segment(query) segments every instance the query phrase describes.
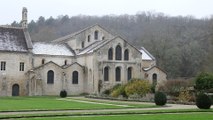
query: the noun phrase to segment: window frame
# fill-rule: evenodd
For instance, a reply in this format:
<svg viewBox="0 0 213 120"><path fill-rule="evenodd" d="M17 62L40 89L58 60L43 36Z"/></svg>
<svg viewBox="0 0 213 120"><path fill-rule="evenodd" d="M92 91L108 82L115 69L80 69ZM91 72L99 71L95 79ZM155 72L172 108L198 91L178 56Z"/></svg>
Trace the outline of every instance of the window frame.
<svg viewBox="0 0 213 120"><path fill-rule="evenodd" d="M122 60L122 47L119 45L117 45L115 49L115 60Z"/></svg>
<svg viewBox="0 0 213 120"><path fill-rule="evenodd" d="M49 70L47 73L47 84L54 84L54 71L53 70ZM51 80L51 78L52 78L52 79Z"/></svg>
<svg viewBox="0 0 213 120"><path fill-rule="evenodd" d="M1 71L6 71L6 61L1 61Z"/></svg>
<svg viewBox="0 0 213 120"><path fill-rule="evenodd" d="M77 71L73 71L72 74L72 84L79 84L79 72Z"/></svg>
<svg viewBox="0 0 213 120"><path fill-rule="evenodd" d="M24 65L25 67L24 63L25 62L20 62L19 71L24 71Z"/></svg>
<svg viewBox="0 0 213 120"><path fill-rule="evenodd" d="M121 80L121 67L116 67L115 72L115 80L116 82L120 82Z"/></svg>

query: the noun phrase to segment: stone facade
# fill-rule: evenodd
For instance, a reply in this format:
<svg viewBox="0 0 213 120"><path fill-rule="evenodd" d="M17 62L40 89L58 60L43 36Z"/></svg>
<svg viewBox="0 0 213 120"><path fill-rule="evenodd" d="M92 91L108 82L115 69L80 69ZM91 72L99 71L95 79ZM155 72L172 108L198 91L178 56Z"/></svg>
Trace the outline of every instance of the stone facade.
<svg viewBox="0 0 213 120"><path fill-rule="evenodd" d="M0 27L0 45L8 45L8 47L0 46L0 60L1 64L0 77L0 96L15 96L20 95L22 96L27 95L31 96L42 95L58 95L61 90L66 90L69 96L84 93L98 93L115 85L127 83L132 78L140 78L146 80L150 80L150 83L156 82L156 84L159 84L166 80L166 74L160 68L156 67L156 61L152 55L144 48L139 50L127 42L126 40L119 36L114 35L104 28L99 25L94 25L77 32L57 39L47 43L42 42L32 43L28 32L27 31L26 7L23 10L23 28ZM8 32L11 33L11 37L6 37ZM13 32L14 30L20 32ZM3 65L5 61L6 65ZM11 39L16 38L18 39Z"/></svg>

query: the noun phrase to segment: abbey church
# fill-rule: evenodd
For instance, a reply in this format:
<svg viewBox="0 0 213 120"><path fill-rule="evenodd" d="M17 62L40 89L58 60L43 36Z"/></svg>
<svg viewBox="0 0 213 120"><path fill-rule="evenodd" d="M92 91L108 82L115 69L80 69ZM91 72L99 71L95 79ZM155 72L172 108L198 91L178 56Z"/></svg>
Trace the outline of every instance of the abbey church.
<svg viewBox="0 0 213 120"><path fill-rule="evenodd" d="M150 84L157 85L157 86L166 80L166 73L156 66L156 60L143 46L139 49L128 43L128 41L119 36L115 35L99 25L93 25L84 29L49 42L32 42L27 26L27 9L23 7L22 16L22 27L0 26L0 82L0 96L26 96L49 95L59 95L61 90L66 90L69 95L77 95L83 93L87 93L91 94L95 93L99 93L117 84L123 84L128 82L132 78L139 78L145 80L149 80Z"/></svg>

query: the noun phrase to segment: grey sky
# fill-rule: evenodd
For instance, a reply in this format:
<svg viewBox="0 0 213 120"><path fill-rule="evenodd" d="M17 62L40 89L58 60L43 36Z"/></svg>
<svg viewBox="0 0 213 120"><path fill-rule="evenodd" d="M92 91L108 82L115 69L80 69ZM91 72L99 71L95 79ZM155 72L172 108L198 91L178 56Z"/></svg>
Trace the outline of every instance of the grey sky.
<svg viewBox="0 0 213 120"><path fill-rule="evenodd" d="M56 17L59 15L66 15L73 16L81 14L84 15L99 15L97 16L112 14L118 15L121 14L135 14L141 11L148 11L161 12L167 15L174 16L182 15L183 16L191 15L197 18L209 17L209 16L213 15L213 0L0 0L1 7L0 8L0 24L9 24L14 21L21 21L21 15L22 7L27 7L28 11L28 17L29 21L33 19L33 20L37 20L39 16L43 16L48 19L51 16Z"/></svg>

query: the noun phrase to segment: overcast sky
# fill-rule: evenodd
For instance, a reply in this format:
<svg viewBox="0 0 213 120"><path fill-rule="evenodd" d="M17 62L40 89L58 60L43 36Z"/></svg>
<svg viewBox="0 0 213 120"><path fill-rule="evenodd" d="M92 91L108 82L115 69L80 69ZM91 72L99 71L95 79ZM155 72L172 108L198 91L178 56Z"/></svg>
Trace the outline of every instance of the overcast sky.
<svg viewBox="0 0 213 120"><path fill-rule="evenodd" d="M13 23L11 22L16 21L20 22L21 18L22 7L27 7L28 11L28 17L29 21L33 19L33 20L37 20L39 16L45 16L43 17L48 18L51 16L55 18L60 15L66 15L73 16L82 14L83 15L99 15L97 16L113 14L117 15L124 14L135 14L142 11L148 11L161 12L167 15L172 16L176 16L180 15L184 16L191 15L197 18L210 17L213 13L213 0L0 0L0 25Z"/></svg>

